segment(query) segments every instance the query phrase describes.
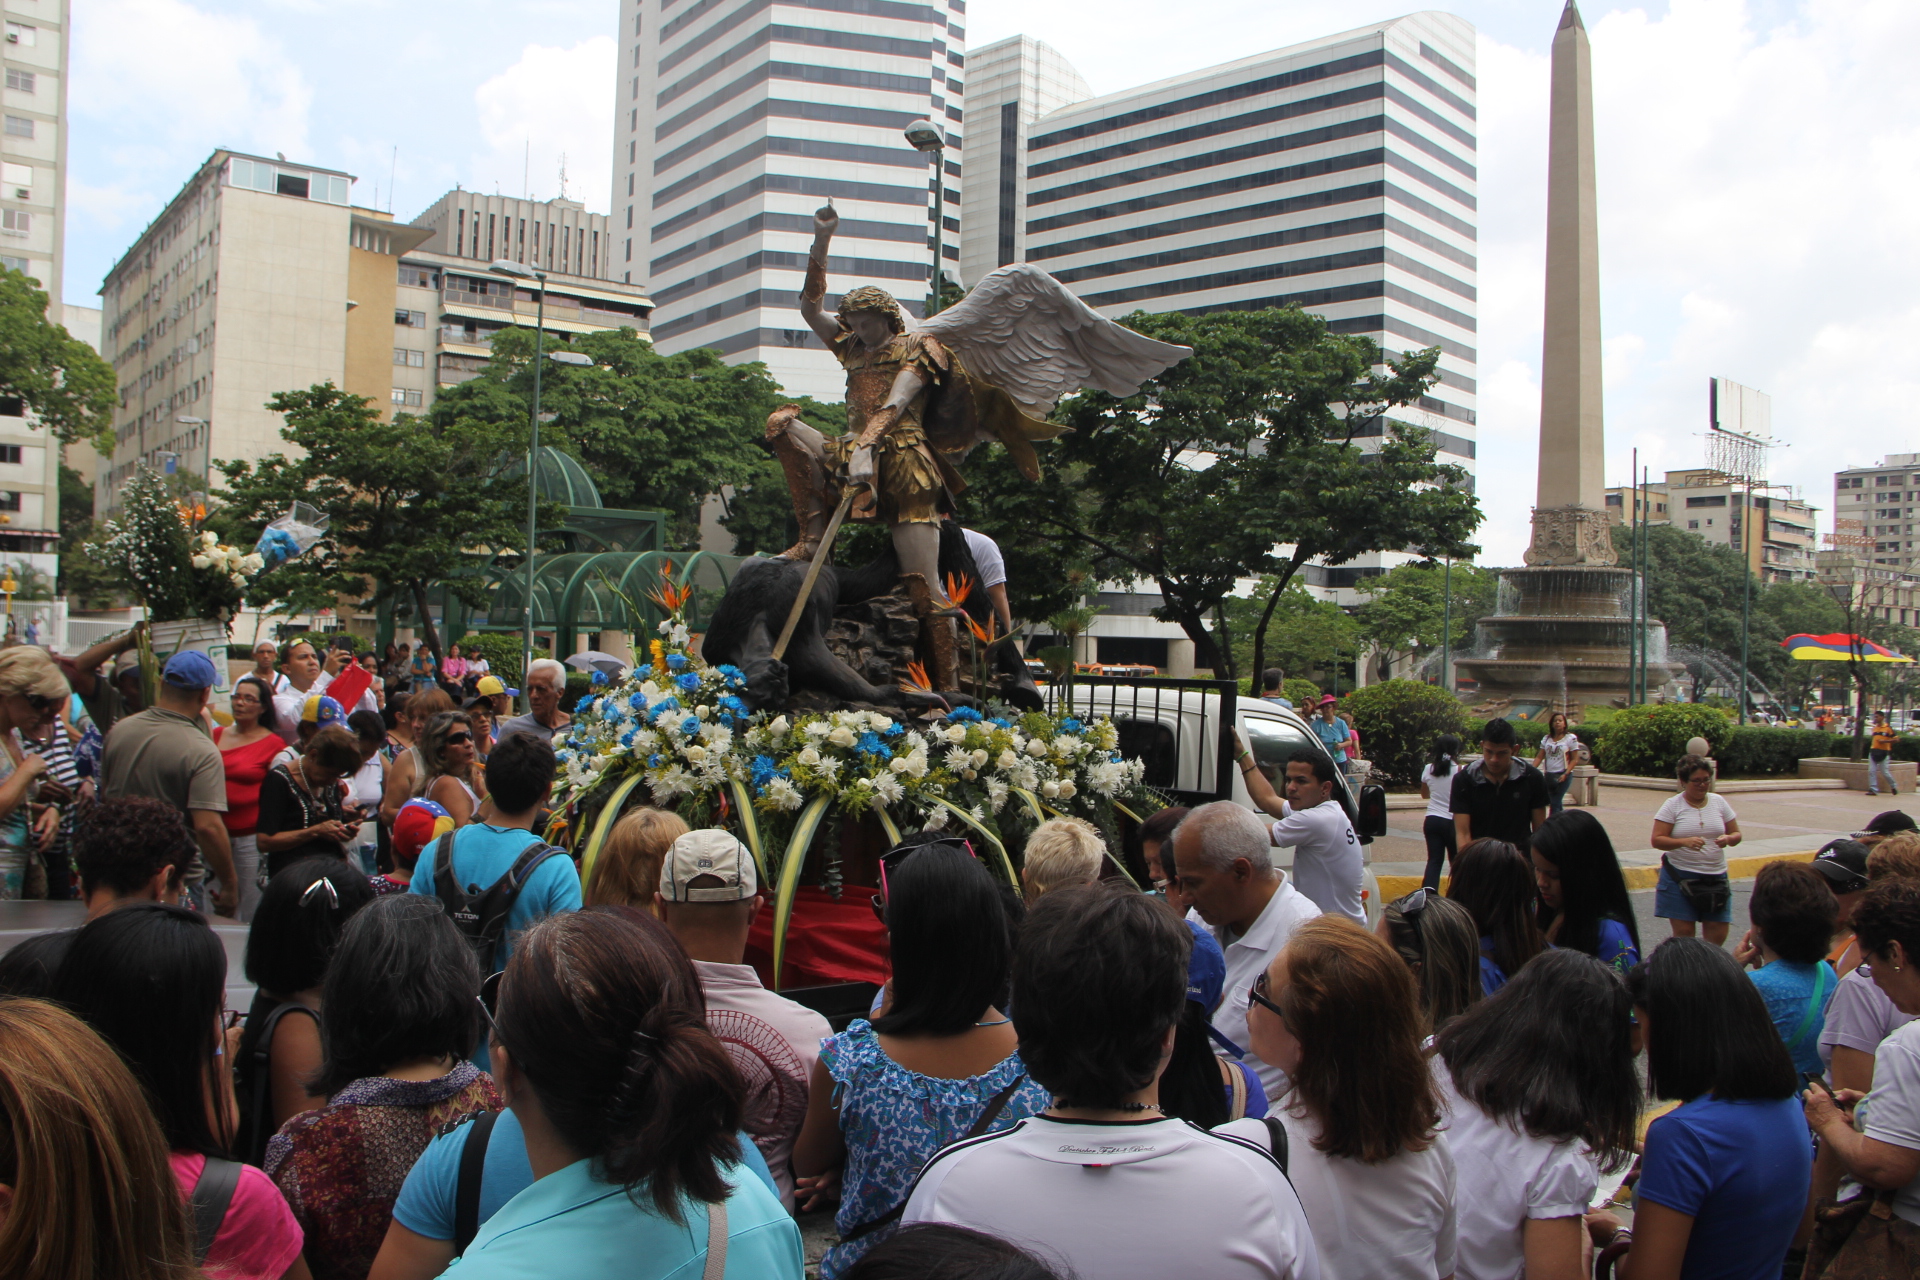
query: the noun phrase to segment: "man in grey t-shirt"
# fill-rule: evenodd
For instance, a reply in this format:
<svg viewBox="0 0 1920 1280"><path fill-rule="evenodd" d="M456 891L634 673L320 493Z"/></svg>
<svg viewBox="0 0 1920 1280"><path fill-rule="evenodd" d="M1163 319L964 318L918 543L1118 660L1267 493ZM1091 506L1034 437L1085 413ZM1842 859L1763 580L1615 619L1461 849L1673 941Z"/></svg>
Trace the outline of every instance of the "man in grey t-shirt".
<svg viewBox="0 0 1920 1280"><path fill-rule="evenodd" d="M502 741L516 733L530 734L550 742L556 732L570 724L570 716L558 708L566 683L566 670L562 664L552 659L538 659L529 666L526 683L529 713L502 721L496 729L496 741Z"/></svg>

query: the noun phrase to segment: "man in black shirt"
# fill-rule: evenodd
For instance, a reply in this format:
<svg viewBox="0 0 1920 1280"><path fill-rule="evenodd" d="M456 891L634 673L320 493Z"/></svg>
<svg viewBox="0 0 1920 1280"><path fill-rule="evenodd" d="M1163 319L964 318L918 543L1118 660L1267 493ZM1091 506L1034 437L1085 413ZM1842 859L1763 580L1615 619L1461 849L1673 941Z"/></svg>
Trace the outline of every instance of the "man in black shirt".
<svg viewBox="0 0 1920 1280"><path fill-rule="evenodd" d="M1487 721L1482 737L1482 759L1460 771L1451 788L1451 803L1458 843L1463 848L1474 839L1491 838L1502 840L1526 850L1531 833L1545 821L1549 797L1544 774L1516 755L1516 737L1512 725L1502 717Z"/></svg>

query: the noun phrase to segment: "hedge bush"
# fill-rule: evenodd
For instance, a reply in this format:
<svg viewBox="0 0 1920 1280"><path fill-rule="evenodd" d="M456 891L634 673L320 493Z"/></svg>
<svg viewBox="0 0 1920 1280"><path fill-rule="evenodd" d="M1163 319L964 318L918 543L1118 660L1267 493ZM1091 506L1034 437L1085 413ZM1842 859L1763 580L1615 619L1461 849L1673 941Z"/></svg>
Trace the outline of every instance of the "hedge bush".
<svg viewBox="0 0 1920 1280"><path fill-rule="evenodd" d="M485 633L469 633L459 639L463 655L470 657L477 653L485 657L489 664L490 673L500 678L509 687L522 687L523 668L522 661L523 636L516 633L489 632ZM537 659L551 657L550 651L543 648L536 648L533 655Z"/></svg>
<svg viewBox="0 0 1920 1280"><path fill-rule="evenodd" d="M1508 722L1515 731L1516 740L1521 751L1530 756L1535 752L1546 733L1546 721L1508 717ZM1463 736L1469 752L1478 752L1478 743L1482 741L1486 720L1471 719L1468 732Z"/></svg>
<svg viewBox="0 0 1920 1280"><path fill-rule="evenodd" d="M1322 695L1322 690L1310 680L1294 676L1283 681L1282 688L1283 695L1295 704L1295 708L1304 714L1309 713L1316 707Z"/></svg>
<svg viewBox="0 0 1920 1280"><path fill-rule="evenodd" d="M1800 758L1834 754L1831 735L1817 730L1750 724L1734 727L1726 745L1717 749L1719 768L1723 774L1740 776L1796 773Z"/></svg>
<svg viewBox="0 0 1920 1280"><path fill-rule="evenodd" d="M1627 707L1610 716L1595 737L1595 761L1604 772L1648 776L1670 776L1691 738L1706 738L1711 755L1720 756L1734 735L1735 725L1722 711L1699 704L1675 703Z"/></svg>
<svg viewBox="0 0 1920 1280"><path fill-rule="evenodd" d="M1343 697L1341 707L1350 715L1376 779L1391 785L1414 785L1438 735L1451 732L1467 740L1468 718L1464 708L1455 695L1417 680L1393 679L1356 690Z"/></svg>

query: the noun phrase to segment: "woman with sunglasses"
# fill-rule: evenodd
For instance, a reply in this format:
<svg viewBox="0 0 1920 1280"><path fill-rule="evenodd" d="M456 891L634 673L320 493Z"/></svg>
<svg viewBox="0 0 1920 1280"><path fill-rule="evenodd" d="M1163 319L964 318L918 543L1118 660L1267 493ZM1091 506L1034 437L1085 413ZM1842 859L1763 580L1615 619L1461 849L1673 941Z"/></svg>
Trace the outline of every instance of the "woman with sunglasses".
<svg viewBox="0 0 1920 1280"><path fill-rule="evenodd" d="M1642 1097L1635 1068L1631 1001L1619 978L1596 960L1577 952L1560 950L1541 955L1496 992L1438 1031L1436 1066L1448 1115L1448 1135L1459 1179L1457 1280L1583 1280L1584 1215L1597 1194L1600 1165L1615 1169L1631 1158Z"/></svg>
<svg viewBox="0 0 1920 1280"><path fill-rule="evenodd" d="M1455 861L1446 896L1467 909L1479 934L1482 994L1491 995L1547 946L1534 916L1538 889L1533 869L1519 849L1503 841L1485 837L1466 846Z"/></svg>
<svg viewBox="0 0 1920 1280"><path fill-rule="evenodd" d="M1448 1280L1455 1275L1455 1168L1441 1123L1440 1100L1422 1048L1424 1023L1411 974L1389 946L1344 916L1323 915L1300 924L1251 990L1247 1025L1254 1053L1287 1073L1290 1090L1274 1102L1273 1117L1286 1134L1287 1172L1313 1230L1323 1280ZM1239 1120L1221 1132L1278 1149L1271 1125Z"/></svg>
<svg viewBox="0 0 1920 1280"><path fill-rule="evenodd" d="M256 988L233 1064L236 1092L241 1108L235 1153L249 1164L263 1164L268 1139L292 1116L324 1105L326 1096L309 1091L310 1082L322 1065L320 1018L323 977L348 920L377 896L366 876L335 856L304 859L282 870L265 888L250 926L244 964L245 976Z"/></svg>
<svg viewBox="0 0 1920 1280"><path fill-rule="evenodd" d="M260 1170L231 1161L237 1110L229 1068L239 1037L236 1016L225 1009L226 952L204 916L184 908L155 903L122 906L85 925L76 934L54 982L51 998L74 1012L114 1047L144 1086L170 1150L172 1170L183 1198L190 1197L203 1177L231 1176L234 1188L226 1211L200 1261L210 1276L240 1280L307 1279L302 1232L281 1194Z"/></svg>
<svg viewBox="0 0 1920 1280"><path fill-rule="evenodd" d="M526 931L502 975L490 980L478 1008L487 1017L490 1056L523 1138L534 1181L484 1221L452 1272L466 1280L525 1280L563 1275L571 1280L654 1280L721 1274L763 1280L802 1280L803 1260L798 1227L768 1185L741 1164L744 1085L725 1048L707 1028L699 978L684 952L661 923L635 910L596 908L545 919Z"/></svg>
<svg viewBox="0 0 1920 1280"><path fill-rule="evenodd" d="M1003 1129L1049 1105L1050 1094L1025 1072L1011 1022L1001 1010L1011 977L1011 933L1000 891L991 875L962 842L932 836L929 843L901 846L883 857L880 907L889 938L892 998L878 1017L855 1022L823 1044L811 1081L809 1109L793 1154L797 1199L803 1211L820 1205L838 1184L841 1202L836 1220L841 1239L821 1261L821 1277L834 1280L894 1227L921 1166L945 1145L975 1133Z"/></svg>
<svg viewBox="0 0 1920 1280"><path fill-rule="evenodd" d="M366 1277L384 1238L391 1211L409 1169L441 1126L478 1111L496 1111L504 1104L491 1079L467 1061L481 1035L480 975L473 949L438 903L412 894L377 899L348 922L324 979L321 1009L323 1061L312 1087L328 1098L324 1107L293 1117L269 1142L265 1166L306 1233L307 1253L317 1280Z"/></svg>
<svg viewBox="0 0 1920 1280"><path fill-rule="evenodd" d="M45 876L38 854L58 836L60 815L53 802L71 802L72 796L49 771L48 761L26 749L22 734L28 732L44 737L69 694L66 680L45 650L30 646L16 646L0 652L0 900L45 896Z"/></svg>
<svg viewBox="0 0 1920 1280"><path fill-rule="evenodd" d="M355 829L346 819L342 781L361 766L360 750L352 733L336 724L315 731L298 758L272 767L262 784L257 832L258 847L265 857L269 879L303 857L328 856L344 860Z"/></svg>
<svg viewBox="0 0 1920 1280"><path fill-rule="evenodd" d="M476 753L473 725L465 714L457 711L437 713L427 724L419 743L420 758L425 768L422 797L440 804L453 818L457 827L475 821L482 805L485 784L475 767Z"/></svg>
<svg viewBox="0 0 1920 1280"><path fill-rule="evenodd" d="M1434 1032L1482 998L1478 936L1470 913L1461 905L1440 896L1437 890L1425 886L1387 905L1375 930L1377 936L1394 949L1416 978L1428 1033Z"/></svg>

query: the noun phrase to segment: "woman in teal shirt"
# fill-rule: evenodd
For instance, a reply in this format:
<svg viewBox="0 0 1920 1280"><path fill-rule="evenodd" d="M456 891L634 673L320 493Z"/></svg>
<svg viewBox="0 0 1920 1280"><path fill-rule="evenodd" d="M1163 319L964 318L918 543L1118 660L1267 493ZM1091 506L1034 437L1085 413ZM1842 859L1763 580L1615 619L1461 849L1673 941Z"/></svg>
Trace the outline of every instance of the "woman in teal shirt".
<svg viewBox="0 0 1920 1280"><path fill-rule="evenodd" d="M465 1280L500 1280L565 1275L571 1280L687 1280L707 1274L709 1254L724 1251L722 1274L735 1280L802 1280L803 1264L798 1228L766 1185L738 1163L743 1087L726 1051L707 1029L699 979L674 938L653 918L617 909L595 909L547 918L524 934L505 972L488 980L485 992L494 1076L521 1126L534 1181L491 1217L446 1274Z"/></svg>

